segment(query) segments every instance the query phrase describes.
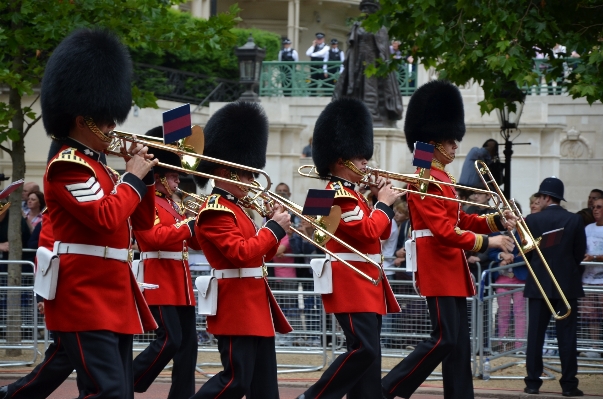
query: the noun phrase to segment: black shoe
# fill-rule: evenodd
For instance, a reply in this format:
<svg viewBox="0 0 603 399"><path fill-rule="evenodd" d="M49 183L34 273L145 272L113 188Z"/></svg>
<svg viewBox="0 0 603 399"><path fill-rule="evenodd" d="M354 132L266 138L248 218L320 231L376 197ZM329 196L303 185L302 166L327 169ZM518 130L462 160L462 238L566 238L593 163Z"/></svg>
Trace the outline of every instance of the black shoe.
<svg viewBox="0 0 603 399"><path fill-rule="evenodd" d="M570 391L566 391L562 392L562 395L565 397L575 397L584 396L584 392L577 388Z"/></svg>
<svg viewBox="0 0 603 399"><path fill-rule="evenodd" d="M7 393L8 386L4 386L0 387L0 399L6 399L8 396L8 391Z"/></svg>
<svg viewBox="0 0 603 399"><path fill-rule="evenodd" d="M530 394L539 394L539 390L538 389L525 387L524 390L525 393Z"/></svg>

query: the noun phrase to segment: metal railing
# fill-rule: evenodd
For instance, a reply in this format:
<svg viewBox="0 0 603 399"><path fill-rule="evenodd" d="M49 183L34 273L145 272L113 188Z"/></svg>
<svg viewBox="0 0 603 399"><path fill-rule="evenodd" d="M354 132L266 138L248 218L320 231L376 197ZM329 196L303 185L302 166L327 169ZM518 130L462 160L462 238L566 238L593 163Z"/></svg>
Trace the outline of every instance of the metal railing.
<svg viewBox="0 0 603 399"><path fill-rule="evenodd" d="M173 101L197 104L208 101L219 102L227 102L236 101L245 90L238 81L229 80L175 69L140 63L134 63L134 81L139 89L153 92L157 98Z"/></svg>
<svg viewBox="0 0 603 399"><path fill-rule="evenodd" d="M268 61L263 63L260 76L259 95L270 97L290 96L295 97L308 97L312 96L323 97L332 97L336 83L339 78L342 63L337 61L329 62L312 61L304 62L286 62ZM416 65L401 63L396 74L402 96L410 96L415 91L417 84Z"/></svg>

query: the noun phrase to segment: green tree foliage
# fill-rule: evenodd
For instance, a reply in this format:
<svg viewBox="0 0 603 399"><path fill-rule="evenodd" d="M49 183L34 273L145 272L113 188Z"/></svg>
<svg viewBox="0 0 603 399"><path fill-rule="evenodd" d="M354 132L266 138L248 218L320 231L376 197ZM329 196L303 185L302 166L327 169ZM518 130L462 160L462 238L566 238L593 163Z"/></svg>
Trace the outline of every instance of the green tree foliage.
<svg viewBox="0 0 603 399"><path fill-rule="evenodd" d="M480 104L482 113L501 107L504 100L497 97L509 81L515 81L520 88L541 83L533 61L536 48L547 54L550 65L546 70L546 81L561 79L562 84L574 98L584 97L590 103L603 99L603 5L600 0L577 0L573 1L549 0L442 0L381 0L381 10L367 18L364 25L371 30L376 30L383 26L387 27L390 36L402 41L401 47L428 67L433 67L439 72L439 76L461 85L473 80L482 86L486 97ZM575 50L580 56L579 62L568 63L561 58L556 59L551 51L557 43L567 46L567 57ZM381 64L369 68L369 73L383 73L394 65Z"/></svg>
<svg viewBox="0 0 603 399"><path fill-rule="evenodd" d="M143 45L133 51L133 59L139 62L192 72L220 78L238 80L239 76L238 60L234 54L234 47L245 45L251 33L257 46L266 49L266 61L277 60L281 44L280 36L274 33L257 29L246 29L234 28L229 32L236 38L233 46L224 46L217 50L202 48L195 49L187 48L175 49L159 52L149 52ZM180 14L180 18L195 19L189 15Z"/></svg>
<svg viewBox="0 0 603 399"><path fill-rule="evenodd" d="M227 12L205 20L184 17L170 8L182 0L55 0L51 1L29 0L8 0L0 3L0 87L8 91L8 101L0 101L0 149L10 154L13 165L11 177L15 181L25 176L25 152L24 139L31 128L42 117L34 112L31 104L23 104L22 100L37 93L47 60L55 47L69 32L80 27L105 27L117 33L124 43L134 49L143 48L149 53L161 54L166 51L204 51L208 53L232 47L237 37L231 30L239 20L237 16L239 9L235 5ZM14 205L9 210L9 259L21 259L21 188L10 195L10 200ZM9 319L8 329L14 331L13 339L20 337L20 291L8 297ZM135 103L141 107L156 106L153 93L143 92L135 87L133 91ZM21 285L21 265L9 265L8 285Z"/></svg>

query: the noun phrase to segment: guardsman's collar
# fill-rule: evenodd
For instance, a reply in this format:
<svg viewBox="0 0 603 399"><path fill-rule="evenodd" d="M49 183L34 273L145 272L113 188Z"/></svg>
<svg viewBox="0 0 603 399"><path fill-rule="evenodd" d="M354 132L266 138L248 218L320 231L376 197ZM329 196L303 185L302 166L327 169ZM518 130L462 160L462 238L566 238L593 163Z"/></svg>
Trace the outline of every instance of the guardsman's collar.
<svg viewBox="0 0 603 399"><path fill-rule="evenodd" d="M445 171L445 165L436 159L434 158L432 161L432 162L431 166L436 169L440 170Z"/></svg>
<svg viewBox="0 0 603 399"><path fill-rule="evenodd" d="M65 144L71 147L75 148L82 153L98 162L106 164L106 157L104 153L93 150L76 140L70 137L68 137L65 142Z"/></svg>
<svg viewBox="0 0 603 399"><path fill-rule="evenodd" d="M347 180L337 176L331 176L330 182L341 182L345 187L350 189L354 191L356 186L355 184Z"/></svg>
<svg viewBox="0 0 603 399"><path fill-rule="evenodd" d="M222 197L235 204L237 204L239 200L238 199L238 198L229 192L223 189L218 187L214 187L212 191L212 194L218 194Z"/></svg>

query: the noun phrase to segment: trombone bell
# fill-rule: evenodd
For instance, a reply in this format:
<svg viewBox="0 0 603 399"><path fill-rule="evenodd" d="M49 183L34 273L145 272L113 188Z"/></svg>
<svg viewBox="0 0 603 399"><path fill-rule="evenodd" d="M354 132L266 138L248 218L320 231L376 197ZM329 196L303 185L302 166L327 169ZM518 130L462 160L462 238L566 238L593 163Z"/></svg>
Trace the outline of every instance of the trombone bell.
<svg viewBox="0 0 603 399"><path fill-rule="evenodd" d="M314 233L312 237L314 242L320 246L324 246L330 239L337 229L341 218L341 208L337 205L332 206L329 215L325 216L318 216L316 219L316 223L322 228L328 231L332 235L328 235L317 229Z"/></svg>
<svg viewBox="0 0 603 399"><path fill-rule="evenodd" d="M204 135L203 128L195 124L192 128L192 134L184 139L180 145L180 148L185 152L196 154L203 154L204 146ZM195 171L202 160L198 157L190 156L183 154L181 157L181 161L182 167L191 171Z"/></svg>

